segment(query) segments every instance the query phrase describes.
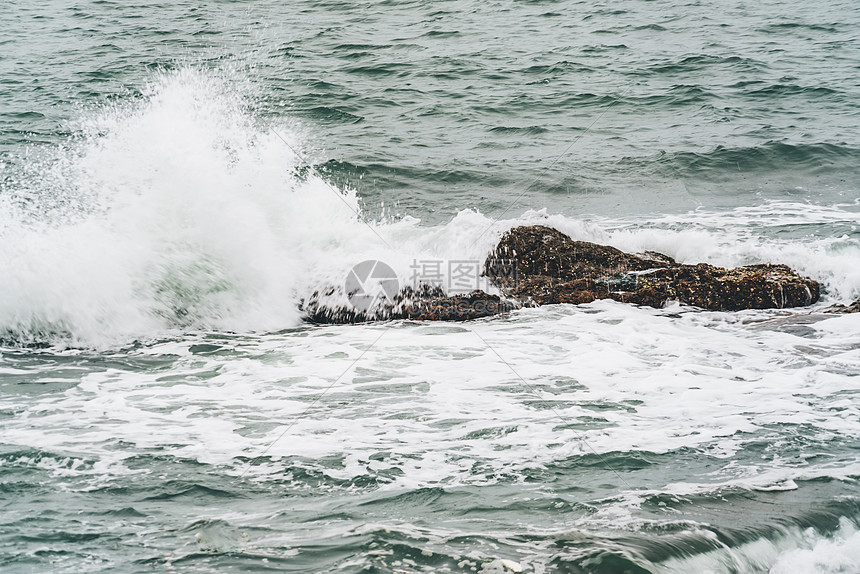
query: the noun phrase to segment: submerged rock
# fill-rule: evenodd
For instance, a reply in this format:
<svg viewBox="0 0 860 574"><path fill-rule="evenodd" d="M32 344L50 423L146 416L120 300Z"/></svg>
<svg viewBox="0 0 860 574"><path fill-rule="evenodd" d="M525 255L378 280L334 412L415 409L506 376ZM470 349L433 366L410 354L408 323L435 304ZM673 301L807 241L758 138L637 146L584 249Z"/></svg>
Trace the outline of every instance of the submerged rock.
<svg viewBox="0 0 860 574"><path fill-rule="evenodd" d="M823 310L824 313L851 314L849 313L860 313L860 298L852 303L846 306L841 304L833 305Z"/></svg>
<svg viewBox="0 0 860 574"><path fill-rule="evenodd" d="M351 305L327 305L323 303L325 298L334 294L334 288L323 293L317 292L300 305L309 322L328 324L344 324L374 321L403 319L435 321L460 321L481 318L512 310L517 306L513 303L502 299L497 295L491 295L477 289L468 294L448 296L440 287L422 285L417 289L407 286L400 290L392 301L383 301L372 309L361 310Z"/></svg>
<svg viewBox="0 0 860 574"><path fill-rule="evenodd" d="M459 321L485 317L513 310L517 306L511 302L502 299L497 295L490 295L478 289L466 295L458 295L416 300L401 309L396 318L419 320Z"/></svg>
<svg viewBox="0 0 860 574"><path fill-rule="evenodd" d="M557 230L544 226L517 227L505 234L485 264L485 273L504 293L527 304L584 303L607 298L619 301L662 308L668 301L676 301L706 309L730 311L805 306L816 302L819 297L819 285L816 281L800 276L785 265L756 265L727 269L706 264L682 265L665 255L654 252L633 255L612 247L574 240Z"/></svg>

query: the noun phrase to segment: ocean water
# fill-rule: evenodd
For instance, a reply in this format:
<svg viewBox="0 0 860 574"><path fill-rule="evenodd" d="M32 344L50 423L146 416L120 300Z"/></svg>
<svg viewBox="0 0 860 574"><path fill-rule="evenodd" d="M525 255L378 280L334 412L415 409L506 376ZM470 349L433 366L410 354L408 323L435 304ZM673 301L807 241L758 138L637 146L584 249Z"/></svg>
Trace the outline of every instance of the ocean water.
<svg viewBox="0 0 860 574"><path fill-rule="evenodd" d="M860 570L860 315L828 315L821 309L860 298L860 6L850 1L398 1L42 2L6 0L0 20L0 572L124 572L851 573ZM305 323L300 303L315 291L341 286L354 264L383 261L403 284L432 278L453 293L482 278L457 272L480 264L508 228L537 222L581 239L725 266L779 261L822 283L822 300L812 308L719 313L676 305L654 310L605 301L579 306L548 306L466 323L383 322L343 327ZM337 289L330 302L349 303Z"/></svg>

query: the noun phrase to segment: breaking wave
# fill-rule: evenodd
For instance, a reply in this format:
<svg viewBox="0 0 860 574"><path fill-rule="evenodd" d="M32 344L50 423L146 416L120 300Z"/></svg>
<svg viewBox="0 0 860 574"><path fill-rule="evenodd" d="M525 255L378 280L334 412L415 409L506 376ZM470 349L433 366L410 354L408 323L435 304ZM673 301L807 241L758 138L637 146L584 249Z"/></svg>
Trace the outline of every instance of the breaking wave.
<svg viewBox="0 0 860 574"><path fill-rule="evenodd" d="M628 250L658 249L684 262L707 261L726 266L766 261L783 261L822 281L833 299L847 300L860 290L860 277L852 264L860 252L855 205L828 207L778 203L720 213L694 212L659 221L578 219L533 210L499 222L464 205L454 220L440 226L424 226L410 215L368 221L356 192L340 179L326 181L327 169L309 170L308 165L329 165L307 144L313 137L302 124L287 119L268 127L251 113L250 97L219 74L187 67L156 74L139 97L83 112L66 144L50 148L31 147L0 170L0 275L0 339L11 344L41 344L60 340L78 344L110 344L179 329L258 331L286 329L301 321L300 301L322 285L340 285L352 265L369 258L387 261L406 282L418 259L473 259L481 262L504 230L521 223L547 222L579 239L606 242ZM845 231L840 237L816 237L815 224Z"/></svg>

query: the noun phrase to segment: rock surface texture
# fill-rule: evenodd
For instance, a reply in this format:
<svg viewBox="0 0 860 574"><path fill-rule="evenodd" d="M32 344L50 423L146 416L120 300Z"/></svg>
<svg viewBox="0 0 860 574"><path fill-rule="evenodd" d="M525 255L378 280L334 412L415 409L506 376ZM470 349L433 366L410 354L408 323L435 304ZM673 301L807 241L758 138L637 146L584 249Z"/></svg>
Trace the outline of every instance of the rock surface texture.
<svg viewBox="0 0 860 574"><path fill-rule="evenodd" d="M669 257L655 252L633 255L608 246L574 240L556 229L537 225L514 228L505 234L485 264L485 274L507 295L527 304L584 303L607 298L622 302L661 307L671 300L711 310L731 311L805 306L816 302L819 297L819 284L814 280L800 276L785 265L755 265L726 269L706 264L688 265L679 264Z"/></svg>
<svg viewBox="0 0 860 574"><path fill-rule="evenodd" d="M663 254L652 252L635 255L607 246L574 240L556 229L538 225L518 227L506 233L485 263L484 272L509 300L477 290L465 295L448 296L440 287L423 285L416 289L404 286L392 300L382 300L371 309L363 310L350 305L325 303L338 289L315 293L300 305L309 322L339 324L395 319L459 321L485 317L509 311L518 307L563 303L581 304L604 299L662 308L670 300L710 310L729 311L807 306L819 299L819 283L801 276L785 265L764 264L727 269L706 264L684 265ZM859 301L847 307L837 306L828 312L859 312Z"/></svg>
<svg viewBox="0 0 860 574"><path fill-rule="evenodd" d="M852 303L846 306L841 304L834 305L823 310L826 313L839 313L843 314L848 313L860 313L860 298Z"/></svg>
<svg viewBox="0 0 860 574"><path fill-rule="evenodd" d="M383 320L405 319L433 321L460 321L481 318L512 310L517 306L513 303L502 299L497 295L491 295L479 290L463 295L447 296L441 288L423 285L420 289L405 287L389 302L384 302L370 310L359 310L352 306L341 305L332 307L323 304L321 294L317 292L301 305L309 322L332 324L344 324ZM331 295L333 291L322 295Z"/></svg>

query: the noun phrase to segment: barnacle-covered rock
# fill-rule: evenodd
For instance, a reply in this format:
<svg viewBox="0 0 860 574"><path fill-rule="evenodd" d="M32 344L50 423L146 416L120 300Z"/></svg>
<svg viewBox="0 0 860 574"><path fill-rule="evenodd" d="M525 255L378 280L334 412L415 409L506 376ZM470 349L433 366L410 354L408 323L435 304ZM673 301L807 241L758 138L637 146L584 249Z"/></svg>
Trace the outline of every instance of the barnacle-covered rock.
<svg viewBox="0 0 860 574"><path fill-rule="evenodd" d="M860 299L859 299L848 305L838 304L830 306L823 310L824 313L834 313L838 314L851 313L860 313Z"/></svg>
<svg viewBox="0 0 860 574"><path fill-rule="evenodd" d="M337 292L337 288L331 288L325 292L316 292L301 303L301 309L305 312L307 320L311 322L329 324L343 324L385 320L405 319L427 321L462 321L486 317L512 310L517 306L513 302L501 299L498 295L491 295L479 290L463 295L447 295L441 287L422 284L417 289L410 286L403 287L391 301L383 300L371 308L362 310L350 304L326 304L326 300Z"/></svg>
<svg viewBox="0 0 860 574"><path fill-rule="evenodd" d="M728 311L806 306L816 302L819 297L819 284L814 280L800 276L785 265L755 265L726 269L702 263L695 265L682 265L665 255L653 252L636 255L627 253L612 247L574 240L557 230L544 226L521 226L506 233L485 263L485 273L505 294L521 301L540 305L556 303L584 303L607 298L623 302L659 307L672 300L706 309Z"/></svg>

